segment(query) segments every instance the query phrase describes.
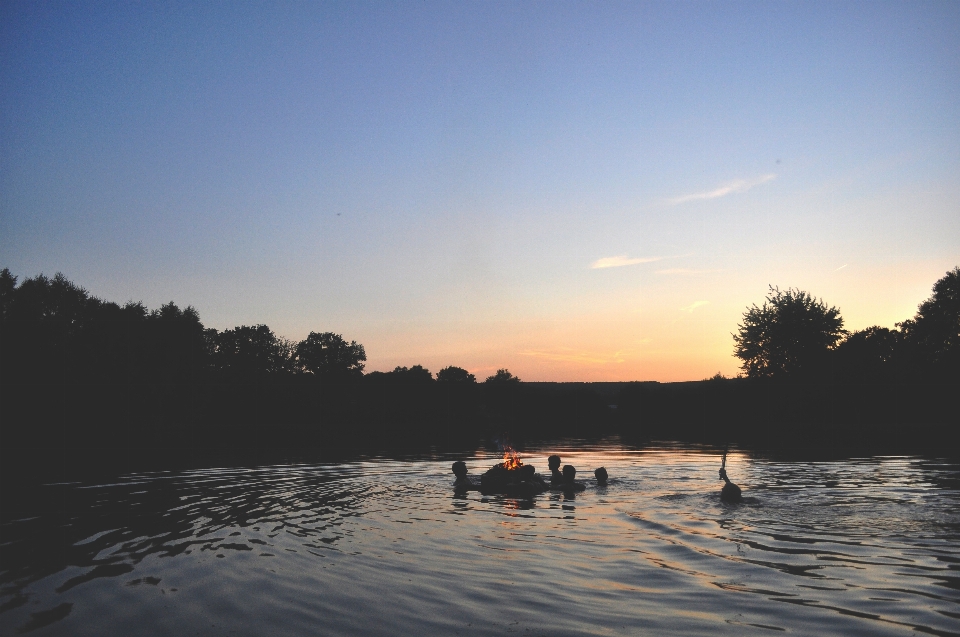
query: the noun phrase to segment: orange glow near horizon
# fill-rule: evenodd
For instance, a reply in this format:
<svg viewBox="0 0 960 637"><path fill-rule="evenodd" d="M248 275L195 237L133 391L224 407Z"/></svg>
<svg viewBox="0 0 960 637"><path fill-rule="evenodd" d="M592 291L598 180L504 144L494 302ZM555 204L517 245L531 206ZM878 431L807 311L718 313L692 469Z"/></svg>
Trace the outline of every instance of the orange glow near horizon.
<svg viewBox="0 0 960 637"><path fill-rule="evenodd" d="M699 381L719 373L731 378L740 372L739 362L733 355L732 334L750 303L761 304L767 292L766 283L739 284L731 277L714 277L709 281L694 282L694 292L681 286L639 295L628 303L618 299L593 299L578 306L593 308L578 314L568 311L563 316L484 322L481 317L474 321L426 327L416 339L409 339L409 331L386 332L367 346L369 370L389 371L398 365L422 364L434 373L451 364L467 369L481 381L503 367L526 382ZM933 283L949 269L939 262L877 267L867 272L852 266L816 277L797 272L771 273L768 278L784 287L800 287L840 309L850 332L873 325L889 327L914 315L918 304L930 296Z"/></svg>

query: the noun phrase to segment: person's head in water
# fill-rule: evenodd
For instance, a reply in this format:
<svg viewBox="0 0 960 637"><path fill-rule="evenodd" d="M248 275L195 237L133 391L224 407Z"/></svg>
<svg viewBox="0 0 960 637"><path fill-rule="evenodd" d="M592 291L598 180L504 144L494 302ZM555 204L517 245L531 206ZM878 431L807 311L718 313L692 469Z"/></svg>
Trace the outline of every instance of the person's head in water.
<svg viewBox="0 0 960 637"><path fill-rule="evenodd" d="M549 469L553 472L557 472L559 469L561 463L561 459L559 455L551 455L548 459L548 465Z"/></svg>
<svg viewBox="0 0 960 637"><path fill-rule="evenodd" d="M595 476L598 484L603 485L607 484L608 475L606 470L604 467L600 467L595 470Z"/></svg>
<svg viewBox="0 0 960 637"><path fill-rule="evenodd" d="M458 479L464 478L467 474L467 468L465 462L461 461L455 461L452 466L452 470Z"/></svg>
<svg viewBox="0 0 960 637"><path fill-rule="evenodd" d="M570 465L565 465L562 472L563 476L564 482L569 483L573 483L576 474L576 470L574 466Z"/></svg>

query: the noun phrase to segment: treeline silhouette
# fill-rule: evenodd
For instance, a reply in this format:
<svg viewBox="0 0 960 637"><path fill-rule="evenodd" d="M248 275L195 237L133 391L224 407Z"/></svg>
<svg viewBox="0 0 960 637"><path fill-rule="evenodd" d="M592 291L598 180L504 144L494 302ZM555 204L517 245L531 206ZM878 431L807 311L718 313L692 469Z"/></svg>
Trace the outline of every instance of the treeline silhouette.
<svg viewBox="0 0 960 637"><path fill-rule="evenodd" d="M7 268L0 271L0 442L6 451L29 448L58 449L94 448L147 450L168 448L296 447L375 442L379 445L470 440L507 430L535 429L546 423L559 435L573 432L581 422L602 422L609 410L602 398L582 388L542 391L502 370L481 384L466 370L451 366L434 375L420 365L364 374L365 348L330 332L312 333L300 343L280 338L266 325L243 326L221 331L204 327L194 307L181 308L172 302L152 311L137 301L121 305L94 297L59 273L51 278L41 275L20 282Z"/></svg>
<svg viewBox="0 0 960 637"><path fill-rule="evenodd" d="M806 443L923 437L929 441L952 440L956 433L960 310L960 267L941 279L916 316L892 329L876 327L849 334L825 306L801 292L772 290L767 304L747 311L736 345L744 345L744 377L683 383L524 383L504 369L480 383L464 369L452 365L434 375L420 365L364 374L364 346L329 332L314 332L298 343L279 338L267 325L243 326L221 331L204 327L196 310L169 303L151 311L141 303L118 304L98 299L60 274L18 280L7 268L0 271L0 437L5 456L25 450L132 450L258 448L299 448L357 444L458 444L508 432L516 439L528 437L593 436L616 432L633 439L665 438L728 442ZM808 311L831 331L825 340L800 338ZM820 343L798 355L788 343Z"/></svg>

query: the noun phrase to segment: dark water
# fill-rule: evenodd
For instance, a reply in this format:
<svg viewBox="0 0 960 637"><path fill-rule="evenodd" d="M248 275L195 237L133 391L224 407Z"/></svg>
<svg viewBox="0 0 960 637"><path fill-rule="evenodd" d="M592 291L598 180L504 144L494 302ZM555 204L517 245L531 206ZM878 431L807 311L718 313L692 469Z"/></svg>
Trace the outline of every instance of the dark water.
<svg viewBox="0 0 960 637"><path fill-rule="evenodd" d="M557 450L580 470L588 489L571 498L549 492L530 501L452 493L451 457L433 457L130 474L110 482L43 486L61 504L24 517L4 509L0 574L0 634L67 635L503 635L747 635L754 634L853 635L960 634L960 465L933 457L868 457L826 462L780 461L734 452L728 459L729 476L743 487L747 502L732 506L719 502L718 455L695 449L628 450L612 443L578 451L553 446L524 453L524 460L545 471L547 453ZM466 459L474 476L495 462L487 452ZM613 479L607 488L596 487L591 469L604 464Z"/></svg>

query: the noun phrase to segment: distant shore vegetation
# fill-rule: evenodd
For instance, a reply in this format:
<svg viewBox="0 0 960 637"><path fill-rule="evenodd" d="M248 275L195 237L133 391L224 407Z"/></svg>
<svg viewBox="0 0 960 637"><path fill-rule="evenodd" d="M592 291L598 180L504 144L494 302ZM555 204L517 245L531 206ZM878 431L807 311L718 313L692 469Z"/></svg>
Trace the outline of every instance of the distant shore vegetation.
<svg viewBox="0 0 960 637"><path fill-rule="evenodd" d="M880 438L957 442L956 397L960 379L960 266L934 283L932 296L919 306L916 315L890 328L876 326L848 333L839 310L801 290L771 287L762 304L748 307L733 335L734 353L741 361L743 373L736 378L715 377L686 383L525 383L504 368L480 382L471 372L451 364L434 374L421 365L399 366L389 372L365 372L365 346L338 333L318 331L297 342L284 339L263 324L220 330L204 327L196 309L169 303L153 310L138 302L120 304L102 300L60 274L20 279L5 268L0 273L0 439L7 450L31 448L299 447L375 440L387 445L409 440L463 440L508 431L517 436L596 436L612 433L642 441L649 438L781 444L806 443L849 443Z"/></svg>

